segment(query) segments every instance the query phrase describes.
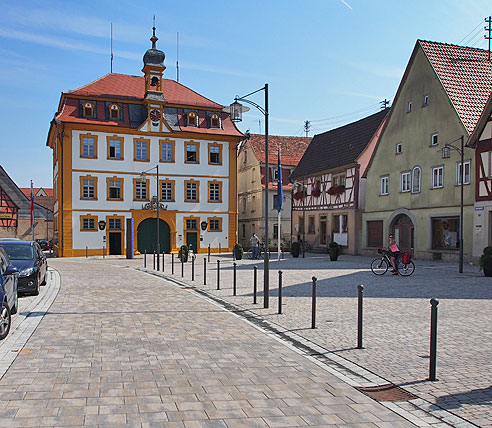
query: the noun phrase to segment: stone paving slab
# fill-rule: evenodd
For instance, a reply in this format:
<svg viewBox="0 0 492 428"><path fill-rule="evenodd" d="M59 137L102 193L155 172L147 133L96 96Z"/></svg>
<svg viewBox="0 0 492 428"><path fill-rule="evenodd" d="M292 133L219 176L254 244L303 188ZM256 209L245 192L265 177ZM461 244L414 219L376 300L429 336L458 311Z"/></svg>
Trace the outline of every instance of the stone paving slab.
<svg viewBox="0 0 492 428"><path fill-rule="evenodd" d="M164 274L235 305L283 330L303 338L309 343L318 345L335 364L337 355L363 369L366 385L376 384L382 381L395 383L425 400L426 404L434 405L433 412L443 409L478 426L492 427L492 363L490 359L492 348L490 325L492 309L492 280L483 276L476 266L465 265L464 273L459 275L457 264L416 261L417 271L409 278L386 275L379 277L372 274L369 267L372 259L364 257L342 256L338 262L330 262L326 255L307 255L306 259L272 260L270 264L270 308L264 310L262 296L263 280L262 261L237 260L237 296L232 296L233 262L230 255L212 256L207 273L207 285L203 285L203 256L199 256L195 264L195 281L191 281L191 264L187 262L182 279L180 266L176 265L174 277L170 275L170 256L167 254ZM430 298L439 298L438 359L437 372L438 382L427 382L429 367L429 350ZM356 349L357 302L357 284L364 284L364 350ZM318 279L317 326L315 330L310 329L311 315L311 278L314 274ZM278 269L283 270L283 315L277 315ZM253 267L258 265L258 304L253 305ZM142 258L135 260L114 260L113 263L142 267ZM216 290L216 262L221 259L221 290ZM349 372L345 381L356 383L361 381L356 376L351 380ZM149 257L148 270L152 271L151 258ZM456 426L463 422L453 421Z"/></svg>
<svg viewBox="0 0 492 428"><path fill-rule="evenodd" d="M156 277L104 261L60 259L51 261L61 276L61 287L57 297L24 347L28 352L20 353L0 381L0 391L12 392L11 398L6 394L0 419L0 426L133 426L144 427L159 426L192 427L211 426L234 427L320 426L411 427L415 424L364 395L281 341L254 325L229 312L211 300Z"/></svg>

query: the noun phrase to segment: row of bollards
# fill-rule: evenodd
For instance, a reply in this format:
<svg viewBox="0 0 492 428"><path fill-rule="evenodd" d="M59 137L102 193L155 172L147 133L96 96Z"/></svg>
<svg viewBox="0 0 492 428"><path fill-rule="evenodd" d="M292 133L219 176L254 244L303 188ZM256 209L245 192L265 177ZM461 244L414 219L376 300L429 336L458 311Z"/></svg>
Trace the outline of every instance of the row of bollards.
<svg viewBox="0 0 492 428"><path fill-rule="evenodd" d="M433 381L437 380L436 376L437 356L437 318L439 301L435 299L430 299L431 309L430 344L429 376L428 380ZM363 349L363 305L364 285L358 285L357 312L357 349ZM316 329L316 309L317 287L317 278L313 275L312 280L311 307L311 329ZM283 273L280 269L278 272L278 314L282 314L282 279ZM257 304L257 278L258 280L256 264L253 268L253 304ZM237 296L237 263L233 261L233 296ZM207 258L203 258L203 284L207 285ZM220 260L217 260L216 290L220 290ZM191 261L191 279L195 282L195 272L194 268L195 256L194 254ZM174 252L171 255L171 272L174 276ZM184 261L182 258L181 263L181 277L184 277ZM164 265L165 261L164 254L162 254L162 270L164 273ZM147 264L147 254L145 251L144 256L144 268ZM154 270L156 263L156 255L154 251ZM210 261L210 245L208 251L208 261Z"/></svg>

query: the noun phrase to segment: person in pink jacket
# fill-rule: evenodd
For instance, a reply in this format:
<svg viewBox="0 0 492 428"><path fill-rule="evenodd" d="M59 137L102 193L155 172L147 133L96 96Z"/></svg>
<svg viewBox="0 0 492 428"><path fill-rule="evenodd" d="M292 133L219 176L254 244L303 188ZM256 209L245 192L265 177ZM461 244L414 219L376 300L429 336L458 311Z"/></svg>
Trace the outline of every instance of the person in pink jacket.
<svg viewBox="0 0 492 428"><path fill-rule="evenodd" d="M400 251L398 245L397 245L393 234L389 234L389 242L388 249L390 253L389 257L391 262L393 266L393 275L398 275L398 273L395 260L399 257L400 253Z"/></svg>

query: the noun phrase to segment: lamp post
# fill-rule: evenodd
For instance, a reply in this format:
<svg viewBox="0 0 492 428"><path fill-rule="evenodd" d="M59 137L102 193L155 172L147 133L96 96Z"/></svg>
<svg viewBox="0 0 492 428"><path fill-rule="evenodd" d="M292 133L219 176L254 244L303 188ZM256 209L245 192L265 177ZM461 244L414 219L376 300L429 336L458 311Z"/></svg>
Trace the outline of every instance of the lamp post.
<svg viewBox="0 0 492 428"><path fill-rule="evenodd" d="M458 168L458 174L460 182L460 191L461 195L460 204L460 228L459 251L459 273L463 273L464 254L463 241L463 229L464 207L464 179L465 175L464 166L464 136L461 136L460 139L461 143L459 148L450 143L445 144L442 150L442 158L450 158L450 150L453 149L458 152L461 156L461 172Z"/></svg>
<svg viewBox="0 0 492 428"><path fill-rule="evenodd" d="M265 117L265 188L264 207L265 247L264 270L264 308L269 308L269 263L268 240L268 236L269 232L268 225L269 214L268 209L268 194L270 178L269 175L269 161L268 126L269 122L268 101L268 84L265 84L264 87L243 96L242 97L236 96L233 103L228 107L226 107L222 110L230 114L232 122L238 122L242 121L242 113L251 110L247 107L242 105L237 101L241 101L251 105L258 109ZM247 99L250 96L259 92L263 90L265 95L264 102L264 108L254 102Z"/></svg>
<svg viewBox="0 0 492 428"><path fill-rule="evenodd" d="M160 263L159 259L160 253L160 230L159 226L160 218L160 210L159 179L159 164L141 173L141 181L145 183L145 174L149 171L156 169L156 200L157 198L156 207L156 217L157 215L156 224L156 241L157 263L157 271L161 270L160 269Z"/></svg>

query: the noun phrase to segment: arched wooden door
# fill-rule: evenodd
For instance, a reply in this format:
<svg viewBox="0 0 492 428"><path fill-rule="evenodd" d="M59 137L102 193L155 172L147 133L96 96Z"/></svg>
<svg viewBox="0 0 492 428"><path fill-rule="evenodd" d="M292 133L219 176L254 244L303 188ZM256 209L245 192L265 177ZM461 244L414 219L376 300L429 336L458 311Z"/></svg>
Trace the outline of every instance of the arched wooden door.
<svg viewBox="0 0 492 428"><path fill-rule="evenodd" d="M408 252L413 254L414 244L414 226L411 220L407 215L401 214L395 218L390 228L390 233L393 233L398 246L401 252Z"/></svg>
<svg viewBox="0 0 492 428"><path fill-rule="evenodd" d="M147 218L140 223L137 230L137 241L138 251L143 254L146 250L147 253L152 253L156 248L157 223L155 218ZM170 253L170 229L168 224L164 220L159 220L159 234L160 248L161 252Z"/></svg>

